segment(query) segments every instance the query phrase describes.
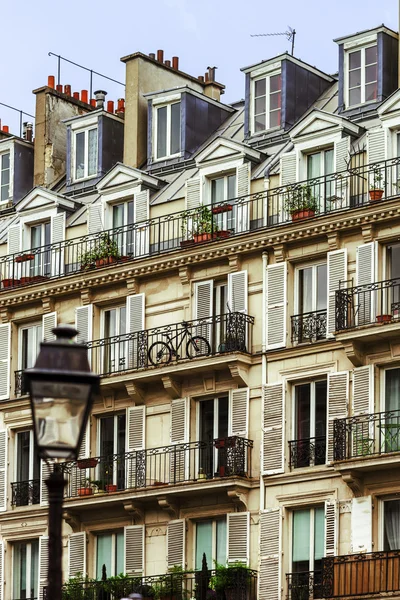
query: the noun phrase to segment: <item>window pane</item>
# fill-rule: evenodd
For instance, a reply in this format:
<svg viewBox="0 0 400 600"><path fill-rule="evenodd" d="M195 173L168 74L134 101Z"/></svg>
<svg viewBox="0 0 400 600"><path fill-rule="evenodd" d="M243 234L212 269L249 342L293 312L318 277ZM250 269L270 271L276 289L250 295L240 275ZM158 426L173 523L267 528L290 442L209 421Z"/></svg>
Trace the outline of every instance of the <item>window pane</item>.
<svg viewBox="0 0 400 600"><path fill-rule="evenodd" d="M2 162L1 167L2 171L7 170L9 169L10 165L10 154L8 153L6 153L2 155Z"/></svg>
<svg viewBox="0 0 400 600"><path fill-rule="evenodd" d="M318 177L322 174L321 171L321 153L315 153L307 156L307 179L310 179Z"/></svg>
<svg viewBox="0 0 400 600"><path fill-rule="evenodd" d="M276 74L278 75L271 76L270 79L270 93L273 92L275 92L281 90L281 74Z"/></svg>
<svg viewBox="0 0 400 600"><path fill-rule="evenodd" d="M167 107L162 107L157 110L157 158L166 156L166 152L167 148L166 144L167 136Z"/></svg>
<svg viewBox="0 0 400 600"><path fill-rule="evenodd" d="M175 154L180 152L180 146L181 126L180 109L181 105L180 102L171 105L171 151L170 149L171 154Z"/></svg>
<svg viewBox="0 0 400 600"><path fill-rule="evenodd" d="M230 175L232 176L228 176L228 192L227 201L236 197L236 175Z"/></svg>
<svg viewBox="0 0 400 600"><path fill-rule="evenodd" d="M400 548L400 531L399 527L400 521L400 501L398 500L384 502L384 550L396 550Z"/></svg>
<svg viewBox="0 0 400 600"><path fill-rule="evenodd" d="M27 565L26 560L26 555L27 543L18 543L14 545L13 552L13 597L17 599L27 597L26 592L26 569Z"/></svg>
<svg viewBox="0 0 400 600"><path fill-rule="evenodd" d="M120 532L116 534L116 558L115 562L116 566L116 570L115 575L120 575L118 574L124 573L124 532Z"/></svg>
<svg viewBox="0 0 400 600"><path fill-rule="evenodd" d="M120 227L124 225L124 205L122 204L117 204L119 205L114 205L112 208L112 224L113 228L115 228Z"/></svg>
<svg viewBox="0 0 400 600"><path fill-rule="evenodd" d="M40 225L36 226L32 226L31 229L31 247L34 248L40 247L42 244L41 235L41 231L42 229Z"/></svg>
<svg viewBox="0 0 400 600"><path fill-rule="evenodd" d="M102 574L102 568L104 564L106 567L107 575L110 576L112 575L111 571L112 563L112 535L98 535L97 538L97 560L96 575L97 579L101 580Z"/></svg>
<svg viewBox="0 0 400 600"><path fill-rule="evenodd" d="M323 310L327 308L327 265L326 264L322 265L317 265L317 303L316 310Z"/></svg>
<svg viewBox="0 0 400 600"><path fill-rule="evenodd" d="M324 520L325 522L324 507L317 507L314 512L315 517L314 528L314 561L319 560L324 557L324 547L325 531Z"/></svg>
<svg viewBox="0 0 400 600"><path fill-rule="evenodd" d="M373 83L365 86L365 101L371 101L376 99L377 97L377 83Z"/></svg>
<svg viewBox="0 0 400 600"><path fill-rule="evenodd" d="M117 416L117 448L115 449L117 453L119 453L124 452L125 448L126 426L126 414L122 414Z"/></svg>
<svg viewBox="0 0 400 600"><path fill-rule="evenodd" d="M127 224L133 224L134 222L134 205L133 201L129 201L128 203L127 220Z"/></svg>
<svg viewBox="0 0 400 600"><path fill-rule="evenodd" d="M9 196L10 166L9 153L1 155L0 172L0 200L8 200Z"/></svg>
<svg viewBox="0 0 400 600"><path fill-rule="evenodd" d="M227 557L226 554L226 546L227 540L226 536L227 532L226 524L226 520L219 520L216 527L217 531L217 537L216 544L217 542L216 555L216 560L218 564L225 565ZM212 564L212 569L214 566ZM211 568L211 565L208 566Z"/></svg>
<svg viewBox="0 0 400 600"><path fill-rule="evenodd" d="M349 91L349 104L351 105L355 105L360 103L361 101L361 88L359 87L353 89Z"/></svg>
<svg viewBox="0 0 400 600"><path fill-rule="evenodd" d="M377 62L377 47L376 45L365 49L365 64L368 65L372 64Z"/></svg>
<svg viewBox="0 0 400 600"><path fill-rule="evenodd" d="M305 384L303 385L299 385L295 387L295 397L296 419L296 424L297 428L296 435L297 440L310 438L310 384Z"/></svg>
<svg viewBox="0 0 400 600"><path fill-rule="evenodd" d="M222 177L217 179L213 179L211 183L211 202L212 204L225 201L224 200L224 178Z"/></svg>
<svg viewBox="0 0 400 600"><path fill-rule="evenodd" d="M266 93L266 78L255 81L255 97L264 96Z"/></svg>
<svg viewBox="0 0 400 600"><path fill-rule="evenodd" d="M30 432L26 431L17 434L17 482L25 481L29 480L29 472L30 450Z"/></svg>
<svg viewBox="0 0 400 600"><path fill-rule="evenodd" d="M272 111L270 114L270 125L269 123L270 128L276 127L280 126L281 122L281 111L279 110L275 110L277 111Z"/></svg>
<svg viewBox="0 0 400 600"><path fill-rule="evenodd" d="M255 117L255 130L256 132L260 131L264 131L266 128L266 118L265 114L263 114Z"/></svg>
<svg viewBox="0 0 400 600"><path fill-rule="evenodd" d="M279 92L270 95L270 110L273 110L281 107L281 93Z"/></svg>
<svg viewBox="0 0 400 600"><path fill-rule="evenodd" d="M206 521L204 522L200 522L196 524L196 545L195 568L197 570L201 570L203 554L205 552L208 568L213 568L212 543L212 521Z"/></svg>
<svg viewBox="0 0 400 600"><path fill-rule="evenodd" d="M79 132L75 137L75 178L80 178L84 177L84 152L85 136L85 132Z"/></svg>
<svg viewBox="0 0 400 600"><path fill-rule="evenodd" d="M385 411L400 410L400 368L394 369L389 369L385 371Z"/></svg>
<svg viewBox="0 0 400 600"><path fill-rule="evenodd" d="M38 566L39 544L37 540L31 543L31 598L37 598L38 596L37 592L38 582Z"/></svg>
<svg viewBox="0 0 400 600"><path fill-rule="evenodd" d="M327 402L327 380L317 381L315 384L315 434L314 432L315 437L326 437L326 424Z"/></svg>
<svg viewBox="0 0 400 600"><path fill-rule="evenodd" d="M361 67L361 51L357 51L355 52L351 52L349 55L349 69L353 69Z"/></svg>
<svg viewBox="0 0 400 600"><path fill-rule="evenodd" d="M265 96L263 97L257 98L255 101L255 114L258 115L264 113L265 113L266 107L266 100Z"/></svg>
<svg viewBox="0 0 400 600"><path fill-rule="evenodd" d="M102 456L114 454L114 417L105 417L100 419L100 452Z"/></svg>
<svg viewBox="0 0 400 600"><path fill-rule="evenodd" d="M361 85L361 69L357 69L349 72L349 87L352 88L357 87Z"/></svg>
<svg viewBox="0 0 400 600"><path fill-rule="evenodd" d="M97 174L97 129L91 129L88 133L89 138L88 139L88 176Z"/></svg>
<svg viewBox="0 0 400 600"><path fill-rule="evenodd" d="M377 81L377 64L376 64L366 67L365 72L365 79L366 83L374 82Z"/></svg>
<svg viewBox="0 0 400 600"><path fill-rule="evenodd" d="M332 149L330 150L326 150L324 154L325 161L324 167L324 171L325 175L330 174L334 172L334 150Z"/></svg>
<svg viewBox="0 0 400 600"><path fill-rule="evenodd" d="M105 321L105 337L107 338L112 336L117 335L117 330L116 326L117 320L116 309L113 309L106 311L104 315Z"/></svg>
<svg viewBox="0 0 400 600"><path fill-rule="evenodd" d="M313 310L312 291L312 287L313 271L312 267L299 270L299 314L303 314L307 312L311 312Z"/></svg>
<svg viewBox="0 0 400 600"><path fill-rule="evenodd" d="M303 562L304 563L309 564L310 550L310 510L299 510L293 512L293 563ZM307 567L303 570L309 570Z"/></svg>

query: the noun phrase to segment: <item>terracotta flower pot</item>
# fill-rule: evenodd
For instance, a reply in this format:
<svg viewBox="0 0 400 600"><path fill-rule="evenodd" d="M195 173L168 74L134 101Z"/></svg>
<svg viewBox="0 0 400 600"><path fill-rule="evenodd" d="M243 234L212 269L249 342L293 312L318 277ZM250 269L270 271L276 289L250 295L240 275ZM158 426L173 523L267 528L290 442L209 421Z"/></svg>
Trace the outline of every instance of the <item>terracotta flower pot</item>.
<svg viewBox="0 0 400 600"><path fill-rule="evenodd" d="M376 318L377 323L390 323L392 320L392 315L390 314L384 314L380 315L377 315Z"/></svg>
<svg viewBox="0 0 400 600"><path fill-rule="evenodd" d="M230 237L230 231L226 230L221 230L215 233L217 234L214 234L214 238L215 237L218 239L225 239Z"/></svg>
<svg viewBox="0 0 400 600"><path fill-rule="evenodd" d="M11 288L20 285L21 282L20 279L7 278L2 280L3 288Z"/></svg>
<svg viewBox="0 0 400 600"><path fill-rule="evenodd" d="M19 263L32 260L35 258L34 254L27 254L20 255L15 258L15 262L18 263Z"/></svg>
<svg viewBox="0 0 400 600"><path fill-rule="evenodd" d="M117 492L117 485L113 484L110 484L105 486L106 492L110 493Z"/></svg>
<svg viewBox="0 0 400 600"><path fill-rule="evenodd" d="M180 243L181 248L183 248L190 247L194 245L194 240L182 240Z"/></svg>
<svg viewBox="0 0 400 600"><path fill-rule="evenodd" d="M212 238L212 234L210 233L204 233L200 234L195 234L193 235L193 239L195 243L199 243L211 240Z"/></svg>
<svg viewBox="0 0 400 600"><path fill-rule="evenodd" d="M77 461L77 467L81 469L92 468L96 467L98 463L98 459L96 458L89 458L85 459L82 459Z"/></svg>
<svg viewBox="0 0 400 600"><path fill-rule="evenodd" d="M85 487L83 488L78 488L78 496L88 496L93 495L93 489L90 487Z"/></svg>
<svg viewBox="0 0 400 600"><path fill-rule="evenodd" d="M32 281L32 277L21 277L20 281L21 285L23 285L31 282Z"/></svg>
<svg viewBox="0 0 400 600"><path fill-rule="evenodd" d="M292 221L294 221L309 218L315 216L315 211L310 209L301 209L303 210L298 210L292 213Z"/></svg>
<svg viewBox="0 0 400 600"><path fill-rule="evenodd" d="M381 200L384 192L384 190L380 189L373 189L369 190L370 201L376 201Z"/></svg>
<svg viewBox="0 0 400 600"><path fill-rule="evenodd" d="M96 267L100 267L115 263L117 262L117 258L113 256L103 258L97 259L96 258L95 263Z"/></svg>
<svg viewBox="0 0 400 600"><path fill-rule="evenodd" d="M212 209L212 213L215 214L219 214L232 211L233 207L231 204L224 204L222 205L213 207Z"/></svg>

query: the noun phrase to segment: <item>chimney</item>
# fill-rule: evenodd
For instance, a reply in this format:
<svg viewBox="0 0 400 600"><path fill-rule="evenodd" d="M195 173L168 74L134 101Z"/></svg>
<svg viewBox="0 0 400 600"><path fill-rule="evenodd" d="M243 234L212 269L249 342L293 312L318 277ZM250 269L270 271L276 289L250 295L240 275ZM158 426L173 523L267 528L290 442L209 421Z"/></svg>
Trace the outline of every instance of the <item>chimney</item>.
<svg viewBox="0 0 400 600"><path fill-rule="evenodd" d="M179 57L175 56L173 57L172 58L172 68L175 70L179 70Z"/></svg>
<svg viewBox="0 0 400 600"><path fill-rule="evenodd" d="M105 98L107 94L107 92L102 90L97 90L99 91L95 91L94 94L96 102L96 108L99 109L104 109L104 106Z"/></svg>
<svg viewBox="0 0 400 600"><path fill-rule="evenodd" d="M164 51L160 49L161 50L157 50L157 61L163 63L164 55Z"/></svg>
<svg viewBox="0 0 400 600"><path fill-rule="evenodd" d="M124 118L125 110L125 102L124 98L119 98L117 101L117 106L116 115L117 115L122 118Z"/></svg>
<svg viewBox="0 0 400 600"><path fill-rule="evenodd" d="M206 96L218 101L220 101L220 97L224 92L224 86L215 81L215 72L218 67L207 67L208 71L205 74L205 86L204 93Z"/></svg>
<svg viewBox="0 0 400 600"><path fill-rule="evenodd" d="M29 122L24 123L24 125L25 127L26 125L25 132L25 138L28 142L32 142L33 140L33 123Z"/></svg>
<svg viewBox="0 0 400 600"><path fill-rule="evenodd" d="M55 89L55 77L51 75L49 76L48 77L48 87Z"/></svg>
<svg viewBox="0 0 400 600"><path fill-rule="evenodd" d="M208 71L208 79L210 82L214 82L215 80L215 71L217 67L207 67Z"/></svg>
<svg viewBox="0 0 400 600"><path fill-rule="evenodd" d="M23 140L24 139L28 138L27 137L27 122L23 122L22 133Z"/></svg>
<svg viewBox="0 0 400 600"><path fill-rule="evenodd" d="M165 62L165 66L170 67L171 67L171 62L170 60L166 60Z"/></svg>
<svg viewBox="0 0 400 600"><path fill-rule="evenodd" d="M114 114L114 101L110 100L108 101L107 102L107 112Z"/></svg>
<svg viewBox="0 0 400 600"><path fill-rule="evenodd" d="M154 60L155 60L156 56L155 58L155 53L149 53L149 57Z"/></svg>

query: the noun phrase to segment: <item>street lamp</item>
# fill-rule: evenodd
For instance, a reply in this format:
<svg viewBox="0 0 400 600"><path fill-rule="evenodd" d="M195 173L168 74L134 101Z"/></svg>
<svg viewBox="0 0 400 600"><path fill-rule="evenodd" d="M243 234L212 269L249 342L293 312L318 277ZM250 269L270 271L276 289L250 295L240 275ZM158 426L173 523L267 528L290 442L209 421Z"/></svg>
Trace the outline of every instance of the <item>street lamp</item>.
<svg viewBox="0 0 400 600"><path fill-rule="evenodd" d="M34 368L25 370L24 374L29 391L32 413L35 443L39 457L45 460L52 459L76 459L96 392L99 386L99 376L90 371L86 345L78 344L72 341L78 332L71 325L60 325L52 330L56 337L55 341L43 342ZM49 514L48 519L49 539L48 588L47 597L51 600L61 600L62 572L61 564L62 554L62 540L61 535L63 492L65 481L59 464L55 463L53 472L46 481L49 493Z"/></svg>

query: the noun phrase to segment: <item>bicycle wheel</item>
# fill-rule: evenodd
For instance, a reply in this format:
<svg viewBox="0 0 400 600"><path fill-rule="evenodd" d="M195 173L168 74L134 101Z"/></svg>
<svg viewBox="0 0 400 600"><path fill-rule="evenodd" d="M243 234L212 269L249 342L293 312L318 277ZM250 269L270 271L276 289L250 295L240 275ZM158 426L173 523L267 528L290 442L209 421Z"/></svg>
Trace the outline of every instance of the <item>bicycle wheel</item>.
<svg viewBox="0 0 400 600"><path fill-rule="evenodd" d="M192 359L197 356L206 356L211 354L211 348L208 340L201 336L193 336L188 342L186 347L186 351L187 357Z"/></svg>
<svg viewBox="0 0 400 600"><path fill-rule="evenodd" d="M148 352L148 356L149 360L152 365L157 366L167 364L171 361L172 355L171 350L168 344L162 341L158 341L153 343L150 347Z"/></svg>

